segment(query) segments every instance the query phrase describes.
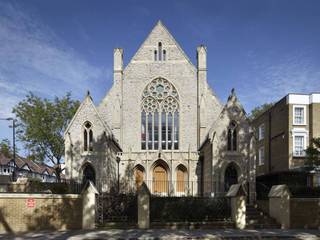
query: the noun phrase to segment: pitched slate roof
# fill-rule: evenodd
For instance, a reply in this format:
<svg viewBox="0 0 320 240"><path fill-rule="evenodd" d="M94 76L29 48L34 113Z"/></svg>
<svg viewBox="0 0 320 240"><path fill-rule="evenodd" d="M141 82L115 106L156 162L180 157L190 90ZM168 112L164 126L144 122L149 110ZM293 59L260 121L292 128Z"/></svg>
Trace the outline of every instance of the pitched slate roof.
<svg viewBox="0 0 320 240"><path fill-rule="evenodd" d="M33 172L37 173L42 174L47 170L47 171L51 176L54 172L54 168L44 164L40 164L25 158L18 156L16 156L16 161L15 161L18 168L21 168L27 165L29 169ZM11 158L7 158L9 157L4 156L4 154L0 153L0 165L9 165L7 164L14 159Z"/></svg>

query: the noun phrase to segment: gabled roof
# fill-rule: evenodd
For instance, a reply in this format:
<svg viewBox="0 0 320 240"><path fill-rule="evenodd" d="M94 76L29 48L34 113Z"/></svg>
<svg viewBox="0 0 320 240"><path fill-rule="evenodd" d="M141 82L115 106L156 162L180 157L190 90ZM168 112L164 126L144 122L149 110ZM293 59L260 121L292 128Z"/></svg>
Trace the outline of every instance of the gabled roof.
<svg viewBox="0 0 320 240"><path fill-rule="evenodd" d="M186 53L183 50L175 39L166 27L161 21L162 20L158 20L158 21L151 31L140 46L139 48L131 59L127 66L124 68L124 72L125 71L127 67L131 64L132 60L138 55L141 49L145 46L147 41L150 39L151 35L159 29L164 30L164 31L167 35L173 42L178 49L195 71L196 69L196 68L190 60Z"/></svg>
<svg viewBox="0 0 320 240"><path fill-rule="evenodd" d="M46 171L50 174L48 175L53 175L54 173L54 167L51 167L47 165L34 162L29 159L25 158L22 157L17 155L15 160L17 168L20 169L25 168L23 169L29 170L35 173L42 174L43 174L44 171ZM4 156L1 152L0 154L0 165L5 166L3 165L7 165L14 159Z"/></svg>
<svg viewBox="0 0 320 240"><path fill-rule="evenodd" d="M227 102L224 106L218 117L213 123L206 137L202 143L200 145L199 150L204 144L204 143L208 141L208 140L212 141L214 136L215 130L219 125L220 124L219 120L223 117L226 112L231 111L231 107L236 107L241 111L247 120L247 118L246 113L242 105L238 99L237 97L234 89L232 89L227 101Z"/></svg>
<svg viewBox="0 0 320 240"><path fill-rule="evenodd" d="M89 92L89 90L85 98L80 105L72 119L68 125L64 133L64 137L65 137L73 123L79 114L86 104L89 104L94 110L97 115L99 120L100 120L106 131L109 135L113 135L113 134L110 128L104 120L103 120L95 106Z"/></svg>

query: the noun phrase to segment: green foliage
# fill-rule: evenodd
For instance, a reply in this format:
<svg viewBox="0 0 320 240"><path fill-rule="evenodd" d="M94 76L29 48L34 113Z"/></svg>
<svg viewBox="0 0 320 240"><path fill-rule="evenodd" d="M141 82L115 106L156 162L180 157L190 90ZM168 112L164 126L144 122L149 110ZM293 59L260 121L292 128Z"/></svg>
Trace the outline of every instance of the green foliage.
<svg viewBox="0 0 320 240"><path fill-rule="evenodd" d="M8 139L3 139L2 141L1 139L0 146L0 153L2 153L5 157L10 158L12 157L12 153L13 153L10 142Z"/></svg>
<svg viewBox="0 0 320 240"><path fill-rule="evenodd" d="M306 165L310 167L315 168L320 167L320 137L318 138L313 138L310 145L306 150L307 158Z"/></svg>
<svg viewBox="0 0 320 240"><path fill-rule="evenodd" d="M250 120L254 120L256 118L261 114L273 106L275 104L272 102L270 103L266 103L256 107L252 109L250 115L249 113L249 118Z"/></svg>
<svg viewBox="0 0 320 240"><path fill-rule="evenodd" d="M204 197L151 197L151 208L150 213L151 221L169 222L202 221L207 221L226 220L230 219L231 215L229 203L227 202L230 200L225 197L216 198Z"/></svg>
<svg viewBox="0 0 320 240"><path fill-rule="evenodd" d="M22 141L30 152L29 158L35 160L35 159L39 162L50 162L57 166L56 173L59 179L62 170L60 167L62 157L64 153L64 144L63 135L70 121L74 115L80 103L77 101L71 99L71 94L67 93L64 97L60 98L57 97L53 100L43 99L30 92L23 101L20 102L14 107L13 112L15 114L18 121L17 128L17 135L20 141Z"/></svg>
<svg viewBox="0 0 320 240"><path fill-rule="evenodd" d="M54 194L65 194L69 193L69 188L68 184L64 183L57 183L41 182L41 180L37 179L33 179L28 183L29 185L29 191L34 193L41 192L49 191Z"/></svg>

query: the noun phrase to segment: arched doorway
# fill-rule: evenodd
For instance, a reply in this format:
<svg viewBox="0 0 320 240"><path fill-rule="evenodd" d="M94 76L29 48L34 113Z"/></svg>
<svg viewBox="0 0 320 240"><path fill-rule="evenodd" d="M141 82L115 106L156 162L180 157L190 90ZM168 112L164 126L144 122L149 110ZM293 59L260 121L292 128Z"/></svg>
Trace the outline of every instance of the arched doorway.
<svg viewBox="0 0 320 240"><path fill-rule="evenodd" d="M143 166L139 165L137 165L134 170L135 181L137 189L141 186L144 180L144 170Z"/></svg>
<svg viewBox="0 0 320 240"><path fill-rule="evenodd" d="M179 165L176 170L176 192L183 193L181 192L186 192L187 188L187 172L186 168L182 165Z"/></svg>
<svg viewBox="0 0 320 240"><path fill-rule="evenodd" d="M167 193L168 191L168 182L167 171L165 167L161 164L159 164L155 166L153 170L153 192L156 193Z"/></svg>
<svg viewBox="0 0 320 240"><path fill-rule="evenodd" d="M227 167L225 171L224 181L225 191L228 191L231 185L239 183L238 182L238 175L237 168L234 163L230 163Z"/></svg>
<svg viewBox="0 0 320 240"><path fill-rule="evenodd" d="M91 181L95 184L96 179L95 178L95 172L93 168L90 164L86 164L86 165L83 170L83 175L82 182L85 183L90 180Z"/></svg>

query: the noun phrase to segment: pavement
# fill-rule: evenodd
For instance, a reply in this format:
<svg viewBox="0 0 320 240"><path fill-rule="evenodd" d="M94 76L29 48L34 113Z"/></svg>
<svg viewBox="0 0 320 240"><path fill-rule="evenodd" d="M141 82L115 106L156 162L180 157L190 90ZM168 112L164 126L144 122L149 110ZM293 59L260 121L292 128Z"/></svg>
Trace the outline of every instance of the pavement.
<svg viewBox="0 0 320 240"><path fill-rule="evenodd" d="M185 239L195 239L199 240L210 239L214 240L227 239L231 240L236 239L304 239L311 240L320 239L320 230L290 230L272 229L250 230L222 229L216 230L203 230L199 229L195 230L187 230L181 229L177 230L161 229L150 229L146 230L132 229L118 229L102 230L98 229L96 230L79 230L57 231L32 232L16 235L12 235L0 234L0 239L12 239L16 240L25 239L66 239L73 240L96 239L110 239L151 240L155 239L159 240L166 239L174 239L178 240Z"/></svg>

